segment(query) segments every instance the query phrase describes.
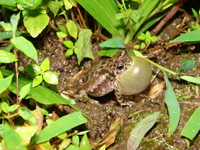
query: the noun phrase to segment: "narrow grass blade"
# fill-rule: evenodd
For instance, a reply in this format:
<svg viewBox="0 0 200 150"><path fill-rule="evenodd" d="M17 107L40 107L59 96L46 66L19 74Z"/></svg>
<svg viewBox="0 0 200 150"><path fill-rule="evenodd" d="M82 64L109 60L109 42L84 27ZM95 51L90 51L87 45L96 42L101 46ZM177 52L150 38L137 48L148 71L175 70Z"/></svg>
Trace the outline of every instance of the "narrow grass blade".
<svg viewBox="0 0 200 150"><path fill-rule="evenodd" d="M113 35L118 36L124 37L125 31L125 29L124 24L122 20L116 20L114 16L115 16L115 14L119 13L118 7L117 6L114 1L115 0L77 0L78 3L89 13L109 32Z"/></svg>
<svg viewBox="0 0 200 150"><path fill-rule="evenodd" d="M179 104L176 98L176 96L170 83L165 72L162 73L164 73L164 77L166 84L165 98L165 102L167 106L168 111L170 119L169 123L170 123L169 125L168 136L171 136L176 129L178 125L180 118L180 109Z"/></svg>
<svg viewBox="0 0 200 150"><path fill-rule="evenodd" d="M44 142L56 136L57 136L62 133L75 127L87 122L87 120L82 116L81 112L74 112L76 113L72 113L63 117L62 117L49 125L49 126L46 127L34 137L35 141L34 144L36 144Z"/></svg>

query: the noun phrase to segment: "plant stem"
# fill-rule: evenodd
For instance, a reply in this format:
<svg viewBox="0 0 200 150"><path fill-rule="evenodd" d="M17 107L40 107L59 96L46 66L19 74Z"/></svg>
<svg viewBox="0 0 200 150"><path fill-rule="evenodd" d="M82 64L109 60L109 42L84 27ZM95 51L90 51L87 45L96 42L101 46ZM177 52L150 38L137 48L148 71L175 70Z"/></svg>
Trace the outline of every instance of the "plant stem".
<svg viewBox="0 0 200 150"><path fill-rule="evenodd" d="M157 64L158 63L155 63L152 61L146 58L143 58L151 64L162 70L167 72L173 75L178 76L178 73L177 73L162 66Z"/></svg>

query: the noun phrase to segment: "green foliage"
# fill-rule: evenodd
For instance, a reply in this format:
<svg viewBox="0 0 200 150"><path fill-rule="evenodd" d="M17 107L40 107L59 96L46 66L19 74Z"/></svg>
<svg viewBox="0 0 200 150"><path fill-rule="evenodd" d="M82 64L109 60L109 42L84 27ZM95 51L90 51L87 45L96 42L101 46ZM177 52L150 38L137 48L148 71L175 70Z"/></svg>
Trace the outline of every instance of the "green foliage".
<svg viewBox="0 0 200 150"><path fill-rule="evenodd" d="M187 44L193 43L197 43L200 42L200 30L193 30L195 31L188 32L179 36L170 42L170 43L177 42L185 42Z"/></svg>
<svg viewBox="0 0 200 150"><path fill-rule="evenodd" d="M35 64L29 65L25 67L26 71L31 75L34 77L32 84L32 87L34 87L40 84L43 80L50 84L54 84L57 85L58 83L58 79L57 74L54 73L49 71L50 67L50 63L49 58L46 58L41 64L40 66Z"/></svg>
<svg viewBox="0 0 200 150"><path fill-rule="evenodd" d="M181 133L181 135L190 139L191 140L195 139L194 138L200 130L200 122L199 118L200 112L200 106L192 115L184 127Z"/></svg>
<svg viewBox="0 0 200 150"><path fill-rule="evenodd" d="M188 59L189 60L182 60L182 62L180 68L179 73L184 72L185 72L192 69L193 67L194 69L194 67L197 63L197 61L193 61Z"/></svg>
<svg viewBox="0 0 200 150"><path fill-rule="evenodd" d="M167 106L170 119L169 129L168 132L168 136L171 136L177 128L180 118L180 107L178 102L176 98L176 96L170 83L165 72L164 73L164 77L166 84L165 98L165 102Z"/></svg>
<svg viewBox="0 0 200 150"><path fill-rule="evenodd" d="M137 38L142 41L143 41L145 42L141 42L141 43L134 46L134 49L143 49L152 42L156 42L157 40L158 39L154 36L151 36L150 32L148 31L147 30L145 34L143 33L140 34Z"/></svg>
<svg viewBox="0 0 200 150"><path fill-rule="evenodd" d="M14 55L11 53L4 50L0 50L0 63L8 63L18 61L18 60L15 55Z"/></svg>
<svg viewBox="0 0 200 150"><path fill-rule="evenodd" d="M127 149L130 150L136 150L138 147L142 139L145 135L152 127L156 122L156 121L158 118L160 113L158 112L155 113L150 115L146 117L137 124L135 128L131 131L129 138L127 142Z"/></svg>
<svg viewBox="0 0 200 150"><path fill-rule="evenodd" d="M120 3L116 0L109 0L111 1L104 0L100 1L84 0L77 0L78 3L88 12L109 32L113 35L122 37L124 40L125 44L128 44L135 37L146 30L152 25L154 24L156 19L157 21L161 16L162 15L156 16L156 14L162 11L163 12L168 8L177 2L177 0L169 1L170 0L164 1L155 0L153 1L149 0L141 1L129 1L126 6L126 4L124 0L122 0L122 4ZM141 26L144 24L148 24L148 26ZM156 6L160 6L157 8L156 10Z"/></svg>

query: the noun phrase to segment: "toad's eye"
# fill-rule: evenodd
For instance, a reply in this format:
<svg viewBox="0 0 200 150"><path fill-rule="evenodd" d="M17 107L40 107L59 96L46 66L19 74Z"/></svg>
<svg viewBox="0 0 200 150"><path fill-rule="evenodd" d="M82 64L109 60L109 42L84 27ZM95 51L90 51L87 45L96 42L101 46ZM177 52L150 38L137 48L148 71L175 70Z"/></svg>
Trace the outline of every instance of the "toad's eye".
<svg viewBox="0 0 200 150"><path fill-rule="evenodd" d="M124 69L124 64L118 64L119 65L115 67L117 68L115 69L120 70Z"/></svg>

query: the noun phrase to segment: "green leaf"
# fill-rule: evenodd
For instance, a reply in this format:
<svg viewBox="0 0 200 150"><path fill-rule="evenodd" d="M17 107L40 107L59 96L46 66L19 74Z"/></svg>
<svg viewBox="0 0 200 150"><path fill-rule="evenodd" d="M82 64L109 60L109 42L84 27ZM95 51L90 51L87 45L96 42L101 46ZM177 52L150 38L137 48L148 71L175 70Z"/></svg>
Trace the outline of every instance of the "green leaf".
<svg viewBox="0 0 200 150"><path fill-rule="evenodd" d="M72 145L72 144L68 146L65 150L82 150L82 149L75 145Z"/></svg>
<svg viewBox="0 0 200 150"><path fill-rule="evenodd" d="M200 84L200 78L195 77L191 76L180 76L181 79L191 82L196 84Z"/></svg>
<svg viewBox="0 0 200 150"><path fill-rule="evenodd" d="M70 103L70 99L68 100L64 98L58 94L51 90L45 87L38 85L37 87L31 88L29 94L31 98L32 98L38 102L44 104L66 104L73 108L74 109L78 111L79 111L79 109ZM32 82L31 80L26 78L22 76L19 76L19 90L24 86ZM6 75L6 77L12 74L14 72L4 69L0 68L0 70L5 77ZM16 94L16 81L14 80L11 84L9 88L11 91L12 92Z"/></svg>
<svg viewBox="0 0 200 150"><path fill-rule="evenodd" d="M0 63L8 63L18 61L18 60L15 55L14 55L11 53L4 50L0 50Z"/></svg>
<svg viewBox="0 0 200 150"><path fill-rule="evenodd" d="M13 37L13 33L11 32L0 32L0 40L11 39ZM20 36L22 33L19 31L17 31L16 34L16 36Z"/></svg>
<svg viewBox="0 0 200 150"><path fill-rule="evenodd" d="M39 6L42 1L43 0L16 0L16 1L22 8L28 10L26 9L31 10L37 8L38 4Z"/></svg>
<svg viewBox="0 0 200 150"><path fill-rule="evenodd" d="M146 39L146 35L143 33L141 33L137 38L140 40L145 40Z"/></svg>
<svg viewBox="0 0 200 150"><path fill-rule="evenodd" d="M9 105L5 102L4 101L0 103L1 105L1 109L4 111L2 112L8 113Z"/></svg>
<svg viewBox="0 0 200 150"><path fill-rule="evenodd" d="M89 13L102 25L105 29L113 35L117 36L121 36L123 39L125 34L125 29L124 25L123 20L117 20L116 21L115 16L118 12L119 14L119 10L114 0L77 0L78 3Z"/></svg>
<svg viewBox="0 0 200 150"><path fill-rule="evenodd" d="M13 77L13 74L5 78L0 80L0 94L6 90L10 85Z"/></svg>
<svg viewBox="0 0 200 150"><path fill-rule="evenodd" d="M170 123L168 132L168 136L171 136L176 129L178 125L180 118L180 109L179 104L176 98L176 96L169 81L165 72L162 73L164 73L164 77L166 84L165 98L165 102L167 106L168 111L170 119Z"/></svg>
<svg viewBox="0 0 200 150"><path fill-rule="evenodd" d="M5 31L12 31L12 27L11 23L0 22L0 26L2 26Z"/></svg>
<svg viewBox="0 0 200 150"><path fill-rule="evenodd" d="M92 48L91 37L92 33L91 30L88 29L84 29L80 31L77 42L76 42L75 46L77 49L75 51L76 54L78 59L78 64L81 64L79 63L83 60L82 59L87 57L88 58L94 59L93 53L92 52Z"/></svg>
<svg viewBox="0 0 200 150"><path fill-rule="evenodd" d="M76 1L74 0L63 0L64 2L64 3L66 10L68 10L72 8L75 4Z"/></svg>
<svg viewBox="0 0 200 150"><path fill-rule="evenodd" d="M81 149L86 150L91 150L90 143L86 134L85 133L81 140L80 147Z"/></svg>
<svg viewBox="0 0 200 150"><path fill-rule="evenodd" d="M197 43L195 42L200 42L200 30L193 30L195 31L188 32L179 36L170 42L170 43L177 42L192 42Z"/></svg>
<svg viewBox="0 0 200 150"><path fill-rule="evenodd" d="M36 76L33 80L32 85L32 87L35 87L39 85L43 80L43 79L42 75L38 75L40 76Z"/></svg>
<svg viewBox="0 0 200 150"><path fill-rule="evenodd" d="M47 14L46 15L46 10L33 10L35 11L30 11L28 15L28 17L24 18L24 24L27 30L31 35L33 37L37 37L44 29L48 24L50 19L49 18Z"/></svg>
<svg viewBox="0 0 200 150"><path fill-rule="evenodd" d="M23 145L28 145L30 142L30 140L36 132L38 128L38 126L24 126L22 127L18 127L16 130L16 131L20 136L22 140Z"/></svg>
<svg viewBox="0 0 200 150"><path fill-rule="evenodd" d="M54 84L57 85L58 83L58 79L56 75L52 72L48 71L47 71L43 74L43 78L46 82L50 84Z"/></svg>
<svg viewBox="0 0 200 150"><path fill-rule="evenodd" d="M100 44L101 47L114 48L125 48L125 46L122 38L120 37L114 37L116 38L112 38Z"/></svg>
<svg viewBox="0 0 200 150"><path fill-rule="evenodd" d="M15 105L11 105L7 110L8 112L12 112L16 110L21 106L19 105L13 104Z"/></svg>
<svg viewBox="0 0 200 150"><path fill-rule="evenodd" d="M63 43L66 47L71 48L73 48L74 44L72 41L64 41Z"/></svg>
<svg viewBox="0 0 200 150"><path fill-rule="evenodd" d="M71 48L67 50L65 54L65 56L71 56L73 53L73 49Z"/></svg>
<svg viewBox="0 0 200 150"><path fill-rule="evenodd" d="M199 120L200 112L200 106L192 115L184 127L181 133L181 135L185 137L191 139L189 140L193 140L196 135L197 135L200 130L200 118Z"/></svg>
<svg viewBox="0 0 200 150"><path fill-rule="evenodd" d="M26 149L23 145L22 140L19 134L6 123L7 124L4 124L3 128L3 132L2 136L3 138L7 149L12 150L26 150Z"/></svg>
<svg viewBox="0 0 200 150"><path fill-rule="evenodd" d="M5 5L13 7L16 7L16 0L5 0L7 1L3 0L0 0L0 5L4 5L5 7Z"/></svg>
<svg viewBox="0 0 200 150"><path fill-rule="evenodd" d="M136 150L138 147L142 139L145 135L152 127L155 123L157 119L158 118L160 113L158 112L155 113L150 115L146 117L137 124L135 128L131 131L129 138L127 142L127 150Z"/></svg>
<svg viewBox="0 0 200 150"><path fill-rule="evenodd" d="M18 49L24 53L25 55L31 58L37 62L38 62L38 55L36 50L33 44L25 38L21 36L14 39L11 39L11 43Z"/></svg>
<svg viewBox="0 0 200 150"><path fill-rule="evenodd" d="M50 62L49 58L45 58L47 59L43 60L40 66L41 70L44 72L50 69Z"/></svg>
<svg viewBox="0 0 200 150"><path fill-rule="evenodd" d="M12 31L15 35L16 33L17 27L20 17L21 12L20 11L17 15L13 14L10 19L10 21L12 25Z"/></svg>
<svg viewBox="0 0 200 150"><path fill-rule="evenodd" d="M32 76L37 76L41 74L42 72L41 67L39 65L33 64L31 65L29 65L25 66L25 70Z"/></svg>
<svg viewBox="0 0 200 150"><path fill-rule="evenodd" d="M19 93L20 99L22 99L26 97L29 92L31 88L31 83L28 84L22 87Z"/></svg>
<svg viewBox="0 0 200 150"><path fill-rule="evenodd" d="M115 55L121 50L119 49L108 49L104 48L102 49L97 53L101 56L105 56L103 55L113 57Z"/></svg>
<svg viewBox="0 0 200 150"><path fill-rule="evenodd" d="M180 68L179 73L185 72L192 69L193 67L194 69L194 67L197 63L197 61L187 60L182 60L182 62Z"/></svg>
<svg viewBox="0 0 200 150"><path fill-rule="evenodd" d="M77 37L78 30L76 24L71 20L69 20L66 25L69 35L76 39Z"/></svg>
<svg viewBox="0 0 200 150"><path fill-rule="evenodd" d="M59 1L55 1L49 0L51 1L48 1L47 5L52 12L53 12L54 16L56 16L58 12L62 5L61 4Z"/></svg>
<svg viewBox="0 0 200 150"><path fill-rule="evenodd" d="M21 116L24 120L28 121L31 125L35 125L37 121L35 117L31 111L26 107L20 107L19 110L19 116Z"/></svg>
<svg viewBox="0 0 200 150"><path fill-rule="evenodd" d="M198 14L196 10L192 8L191 7L192 11L192 12L195 18L198 18Z"/></svg>
<svg viewBox="0 0 200 150"><path fill-rule="evenodd" d="M81 112L76 112L62 117L52 123L46 127L40 132L35 136L35 140L34 144L38 144L46 141L56 136L57 136L62 133L75 127L87 122L87 120L82 116Z"/></svg>

